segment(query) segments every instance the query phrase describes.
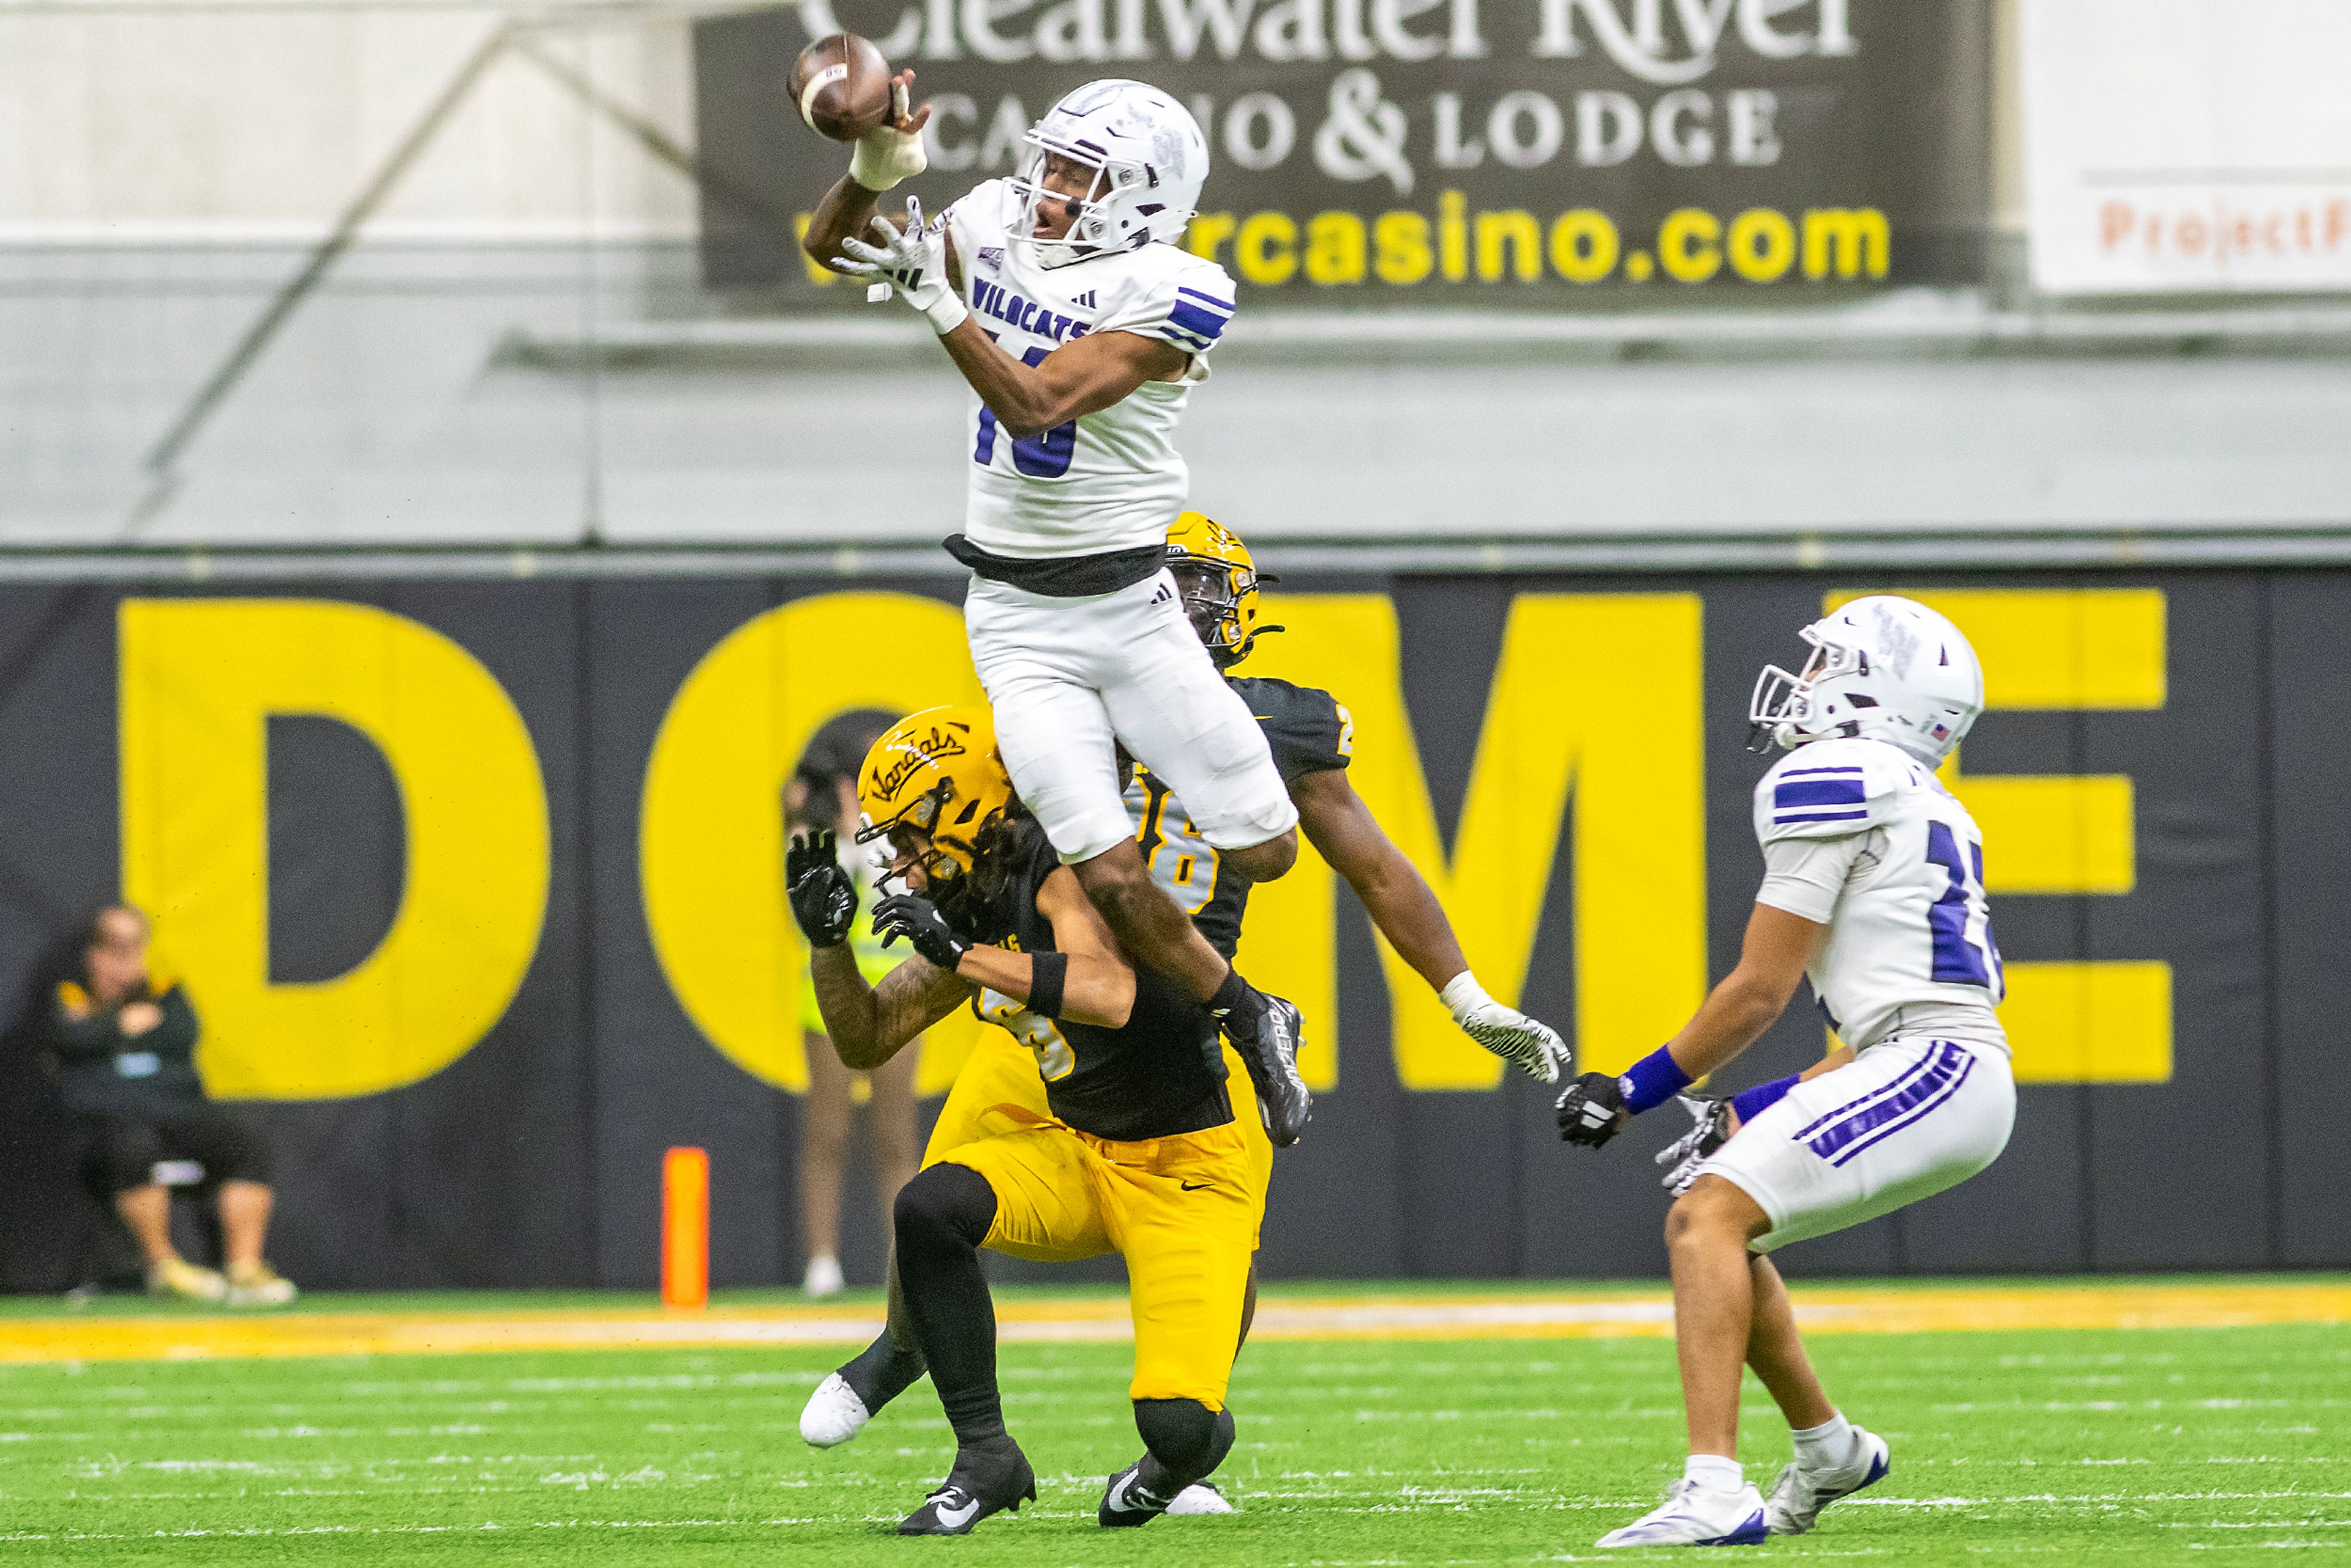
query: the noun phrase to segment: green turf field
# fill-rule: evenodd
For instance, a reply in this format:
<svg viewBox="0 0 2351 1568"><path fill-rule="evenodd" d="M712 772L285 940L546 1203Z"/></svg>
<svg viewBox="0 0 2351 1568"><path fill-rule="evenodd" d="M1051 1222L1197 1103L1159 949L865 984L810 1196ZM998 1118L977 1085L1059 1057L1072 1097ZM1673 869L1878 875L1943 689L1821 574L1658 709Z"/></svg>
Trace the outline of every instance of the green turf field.
<svg viewBox="0 0 2351 1568"><path fill-rule="evenodd" d="M1129 1351L1122 1344L1007 1345L1008 1414L1044 1483L1040 1502L961 1542L900 1541L886 1531L946 1469L951 1441L925 1383L846 1448L818 1454L797 1438L799 1406L838 1351L599 1352L401 1358L14 1364L0 1368L0 1552L44 1563L377 1562L804 1563L833 1568L914 1560L1092 1568L1132 1563L1462 1564L1593 1560L1593 1540L1643 1510L1677 1469L1681 1430L1669 1342L1638 1338L1263 1344L1249 1348L1234 1385L1240 1439L1222 1476L1244 1510L1233 1518L1164 1520L1139 1532L1102 1532L1092 1519L1104 1476L1136 1451L1123 1394ZM1831 1511L1815 1535L1746 1551L1777 1557L1886 1557L1917 1563L2273 1560L2278 1548L2351 1552L2351 1329L2301 1327L1825 1336L1813 1348L1834 1394L1894 1444L1894 1474L1865 1498ZM1784 1431L1755 1389L1746 1459L1763 1484L1788 1453Z"/></svg>

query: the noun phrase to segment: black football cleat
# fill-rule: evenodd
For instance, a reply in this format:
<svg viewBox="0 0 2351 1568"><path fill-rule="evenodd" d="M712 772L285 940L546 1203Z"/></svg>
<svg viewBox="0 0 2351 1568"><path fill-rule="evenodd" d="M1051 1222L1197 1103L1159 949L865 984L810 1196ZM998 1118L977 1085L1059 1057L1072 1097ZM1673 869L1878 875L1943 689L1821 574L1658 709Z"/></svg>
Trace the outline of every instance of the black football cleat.
<svg viewBox="0 0 2351 1568"><path fill-rule="evenodd" d="M1023 1500L1035 1501L1039 1492L1033 1469L1015 1441L1008 1437L981 1445L959 1448L948 1479L925 1500L925 1504L900 1522L896 1532L902 1535L960 1535L969 1533L979 1521L1004 1511L1017 1512Z"/></svg>
<svg viewBox="0 0 2351 1568"><path fill-rule="evenodd" d="M1297 1066L1296 1055L1302 1038L1302 1014L1288 1000L1252 989L1249 995L1256 1006L1224 1019L1225 1032L1246 1067L1257 1094L1261 1120L1272 1144L1279 1148L1295 1145L1311 1119L1311 1097Z"/></svg>
<svg viewBox="0 0 2351 1568"><path fill-rule="evenodd" d="M1174 1500L1174 1493L1164 1496L1149 1488L1141 1478L1144 1461L1140 1459L1109 1479L1097 1515L1102 1527L1127 1528L1142 1526L1165 1514Z"/></svg>

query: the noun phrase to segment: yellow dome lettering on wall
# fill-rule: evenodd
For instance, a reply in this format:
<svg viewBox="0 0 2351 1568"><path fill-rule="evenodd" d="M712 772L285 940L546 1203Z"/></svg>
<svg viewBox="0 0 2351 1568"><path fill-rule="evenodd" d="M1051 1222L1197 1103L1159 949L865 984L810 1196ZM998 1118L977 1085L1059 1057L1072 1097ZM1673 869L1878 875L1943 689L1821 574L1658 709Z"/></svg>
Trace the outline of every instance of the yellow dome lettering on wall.
<svg viewBox="0 0 2351 1568"><path fill-rule="evenodd" d="M496 677L460 645L422 623L368 605L295 599L127 600L119 610L119 715L123 894L149 911L205 1023L200 1066L211 1093L228 1098L334 1099L377 1093L422 1081L465 1055L501 1018L524 980L540 938L549 889L549 810L536 753L524 722ZM273 714L321 716L351 727L380 751L402 800L406 859L400 905L381 942L351 970L324 981L274 984L269 980L266 722Z"/></svg>

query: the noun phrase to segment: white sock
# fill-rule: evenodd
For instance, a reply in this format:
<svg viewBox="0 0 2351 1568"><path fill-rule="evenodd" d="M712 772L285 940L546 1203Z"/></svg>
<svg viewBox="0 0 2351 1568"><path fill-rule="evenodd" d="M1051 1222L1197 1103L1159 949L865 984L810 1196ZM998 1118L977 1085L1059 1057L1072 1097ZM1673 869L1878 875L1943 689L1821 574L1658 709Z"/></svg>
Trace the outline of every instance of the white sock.
<svg viewBox="0 0 2351 1568"><path fill-rule="evenodd" d="M1840 1413L1817 1427L1792 1430L1795 1456L1798 1462L1808 1469L1831 1469L1842 1468L1850 1460L1855 1442L1853 1429L1844 1416Z"/></svg>
<svg viewBox="0 0 2351 1568"><path fill-rule="evenodd" d="M1746 1485L1742 1468L1737 1459L1719 1456L1692 1454L1686 1460L1685 1478L1705 1490L1735 1491Z"/></svg>

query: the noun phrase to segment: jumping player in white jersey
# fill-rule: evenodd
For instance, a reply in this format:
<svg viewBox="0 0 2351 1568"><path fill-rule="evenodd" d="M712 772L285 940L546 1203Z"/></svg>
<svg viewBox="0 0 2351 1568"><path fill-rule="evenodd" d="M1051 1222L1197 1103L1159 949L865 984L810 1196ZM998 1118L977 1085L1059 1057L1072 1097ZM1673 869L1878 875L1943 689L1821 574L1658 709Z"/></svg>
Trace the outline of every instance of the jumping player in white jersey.
<svg viewBox="0 0 2351 1568"><path fill-rule="evenodd" d="M930 110L911 110L911 70L894 78L893 118L855 146L850 172L817 206L803 242L811 257L870 280L924 313L972 391L967 526L946 548L974 572L966 604L971 656L992 705L1002 756L1019 795L1128 953L1165 975L1215 1012L1249 1070L1271 1140L1294 1143L1311 1111L1297 1066L1298 1009L1249 987L1151 878L1123 802L1119 747L1179 793L1202 835L1234 873L1256 882L1284 874L1297 856L1297 812L1249 706L1227 685L1194 634L1163 559L1163 539L1185 505L1189 475L1171 436L1234 308L1234 285L1219 266L1178 246L1208 168L1207 146L1191 115L1172 97L1138 81L1100 80L1071 92L1028 134L1029 162L1016 177L983 182L931 223L910 198L904 229L874 216L876 196L925 167L920 133Z"/></svg>
<svg viewBox="0 0 2351 1568"><path fill-rule="evenodd" d="M1984 891L1982 839L1968 812L1933 774L1983 708L1981 671L1967 641L1946 618L1907 598L1858 599L1802 631L1813 651L1801 675L1767 667L1750 704L1759 739L1794 748L1757 786L1754 821L1767 866L1738 966L1675 1038L1618 1078L1588 1071L1561 1096L1558 1120L1566 1141L1599 1147L1626 1122L1730 1062L1780 1015L1804 974L1844 1045L1813 1069L1721 1101L1683 1096L1698 1125L1658 1157L1677 1197L1667 1224L1690 1450L1686 1469L1662 1507L1601 1539L1599 1546L1741 1544L1810 1531L1823 1508L1881 1479L1891 1462L1886 1440L1847 1421L1823 1393L1798 1338L1787 1291L1768 1254L1782 1245L1852 1227L1951 1186L1988 1166L2008 1143L2016 1103L2006 1039L1994 1011L2004 987ZM1736 1456L1741 1362L1751 1364L1793 1429L1795 1454L1766 1498L1746 1481Z"/></svg>

